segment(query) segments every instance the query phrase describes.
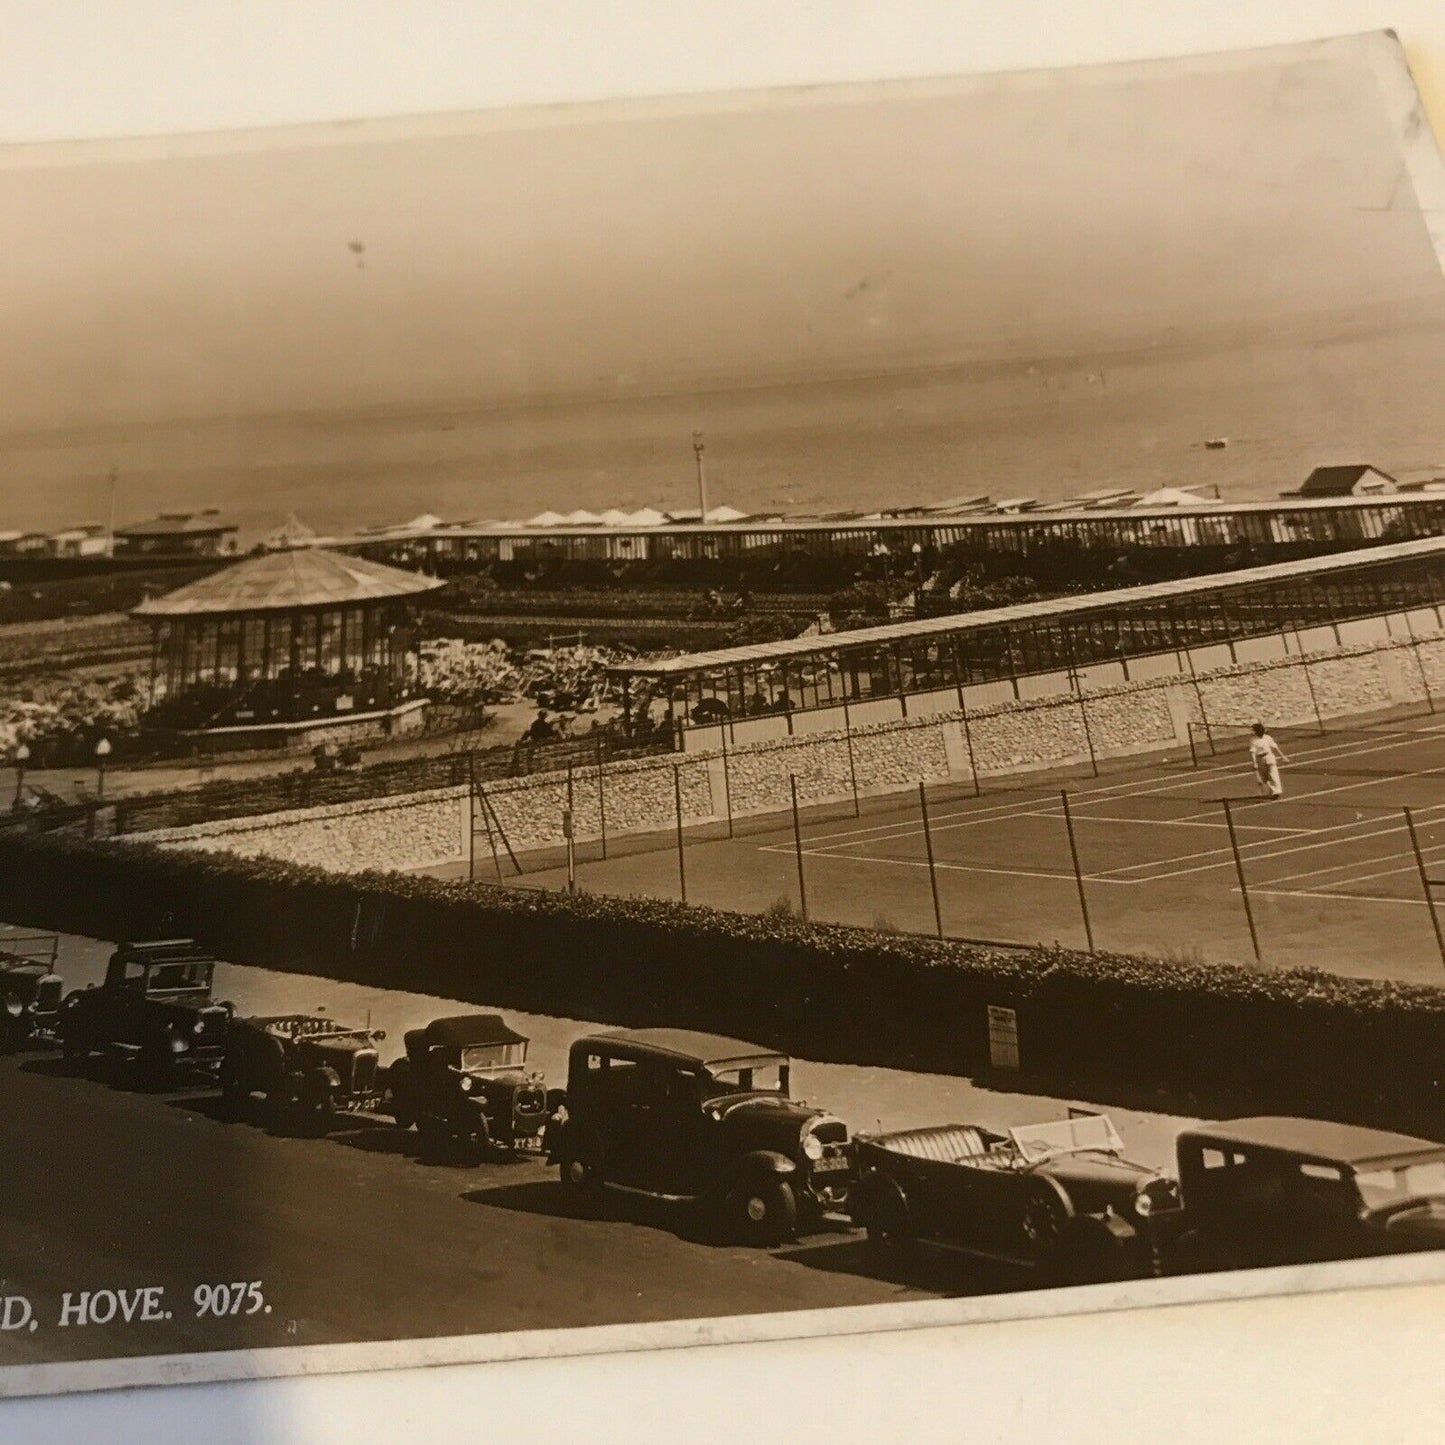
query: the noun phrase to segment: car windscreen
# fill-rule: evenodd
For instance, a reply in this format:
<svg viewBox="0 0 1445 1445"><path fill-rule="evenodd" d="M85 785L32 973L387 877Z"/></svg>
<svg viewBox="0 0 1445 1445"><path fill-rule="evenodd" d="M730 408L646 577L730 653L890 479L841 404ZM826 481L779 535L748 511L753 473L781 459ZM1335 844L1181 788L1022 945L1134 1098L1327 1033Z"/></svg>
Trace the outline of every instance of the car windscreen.
<svg viewBox="0 0 1445 1445"><path fill-rule="evenodd" d="M787 1096L789 1063L785 1058L758 1058L710 1065L707 1074L719 1093L744 1092L772 1093Z"/></svg>
<svg viewBox="0 0 1445 1445"><path fill-rule="evenodd" d="M209 963L174 963L154 966L150 972L148 987L154 991L184 990L209 986L211 976L211 967Z"/></svg>
<svg viewBox="0 0 1445 1445"><path fill-rule="evenodd" d="M1445 1154L1381 1167L1369 1167L1356 1172L1355 1179L1363 1201L1368 1208L1379 1208L1410 1199L1428 1196L1445 1196Z"/></svg>
<svg viewBox="0 0 1445 1445"><path fill-rule="evenodd" d="M526 1045L517 1043L472 1045L461 1049L460 1066L463 1070L477 1070L522 1065L525 1061Z"/></svg>

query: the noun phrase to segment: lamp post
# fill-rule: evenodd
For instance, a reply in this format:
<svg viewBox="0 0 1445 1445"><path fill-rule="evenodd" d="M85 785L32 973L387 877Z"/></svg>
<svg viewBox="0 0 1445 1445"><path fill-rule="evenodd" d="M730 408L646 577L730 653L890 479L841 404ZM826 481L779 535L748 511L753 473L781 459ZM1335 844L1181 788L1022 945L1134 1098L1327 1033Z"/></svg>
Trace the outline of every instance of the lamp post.
<svg viewBox="0 0 1445 1445"><path fill-rule="evenodd" d="M99 798L104 798L105 774L106 760L112 751L111 744L107 738L103 737L97 742L95 749L95 755L97 767L97 794Z"/></svg>
<svg viewBox="0 0 1445 1445"><path fill-rule="evenodd" d="M699 525L704 528L707 523L707 510L706 479L704 457L704 437L702 431L696 429L693 433L693 447L695 455L699 503Z"/></svg>
<svg viewBox="0 0 1445 1445"><path fill-rule="evenodd" d="M16 771L16 780L13 809L20 809L22 802L23 786L25 770L30 756L30 751L27 745L22 741L17 746L14 753L14 759Z"/></svg>
<svg viewBox="0 0 1445 1445"><path fill-rule="evenodd" d="M917 584L921 590L923 583L923 548L921 543L915 541L910 549L914 558Z"/></svg>

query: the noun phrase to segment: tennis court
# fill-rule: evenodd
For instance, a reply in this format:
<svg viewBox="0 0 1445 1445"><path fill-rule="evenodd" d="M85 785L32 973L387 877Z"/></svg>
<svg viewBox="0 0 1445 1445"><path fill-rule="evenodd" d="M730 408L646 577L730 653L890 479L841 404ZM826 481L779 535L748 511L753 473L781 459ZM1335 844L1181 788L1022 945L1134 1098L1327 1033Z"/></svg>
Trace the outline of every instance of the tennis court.
<svg viewBox="0 0 1445 1445"><path fill-rule="evenodd" d="M850 804L802 810L796 834L790 815L748 820L748 836L690 835L681 851L664 835L630 841L619 857L578 859L578 886L597 892L673 897L753 912L785 901L814 919L934 933L1013 943L1048 941L1253 964L1257 947L1266 966L1309 965L1349 973L1445 983L1445 966L1420 872L1445 880L1445 720L1420 716L1320 734L1275 732L1286 757L1283 800L1261 799L1249 762L1245 735L1216 728L1191 753L1113 768L1098 778L1054 778L988 788L977 797L966 784L933 784L927 788L928 829L917 793L867 799L855 818ZM566 871L549 855L534 855L520 884L565 887ZM1404 810L1409 808L1419 848L1418 862Z"/></svg>

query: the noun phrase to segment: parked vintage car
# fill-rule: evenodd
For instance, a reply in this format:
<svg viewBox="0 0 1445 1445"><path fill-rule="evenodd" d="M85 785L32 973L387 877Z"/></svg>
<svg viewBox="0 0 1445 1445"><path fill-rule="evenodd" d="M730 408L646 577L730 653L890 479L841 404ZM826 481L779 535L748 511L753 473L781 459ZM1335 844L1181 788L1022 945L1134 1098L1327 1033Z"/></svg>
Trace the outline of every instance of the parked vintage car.
<svg viewBox="0 0 1445 1445"><path fill-rule="evenodd" d="M1127 1161L1114 1124L1107 1116L1078 1114L1064 1120L1018 1127L1001 1134L976 1125L951 1124L858 1138L858 1176L850 1211L879 1252L907 1252L920 1243L946 1247L974 1257L1026 1268L1052 1283L1079 1283L1148 1276L1160 1271L1161 1253L1181 1209L1177 1183L1165 1173Z"/></svg>
<svg viewBox="0 0 1445 1445"><path fill-rule="evenodd" d="M750 1043L681 1030L645 1029L590 1035L572 1045L565 1098L547 1133L548 1158L559 1166L562 1186L579 1201L595 1200L605 1185L715 1209L751 1243L775 1244L795 1234L800 1216L811 1222L844 1207L855 1169L847 1125L830 1114L790 1098L790 1063L786 1056Z"/></svg>
<svg viewBox="0 0 1445 1445"><path fill-rule="evenodd" d="M1302 1118L1257 1117L1198 1126L1180 1133L1177 1154L1186 1228L1172 1260L1176 1272L1302 1263L1445 1248L1445 1144L1356 1126Z"/></svg>
<svg viewBox="0 0 1445 1445"><path fill-rule="evenodd" d="M66 1059L87 1061L96 1053L131 1062L146 1080L156 1085L172 1082L185 1071L214 1071L220 1063L234 1011L231 1003L212 999L214 960L191 939L122 943L109 961L104 982L68 994L61 1005L55 1027Z"/></svg>
<svg viewBox="0 0 1445 1445"><path fill-rule="evenodd" d="M64 983L54 969L58 958L58 936L54 934L11 934L0 938L0 1051L11 1052L37 1040L53 1037Z"/></svg>
<svg viewBox="0 0 1445 1445"><path fill-rule="evenodd" d="M425 1154L437 1154L449 1146L481 1151L491 1147L507 1150L539 1150L550 1110L543 1073L526 1068L529 1039L509 1028L500 1015L481 1013L437 1019L404 1035L405 1054L387 1069L386 1086L393 1115L400 1129L416 1126ZM562 1091L554 1091L554 1108Z"/></svg>
<svg viewBox="0 0 1445 1445"><path fill-rule="evenodd" d="M376 1044L385 1039L384 1031L350 1026L325 1015L284 1015L238 1019L233 1024L219 1072L224 1110L233 1117L239 1116L250 1101L259 1095L273 1125L312 1134L325 1133L337 1112L370 1109L382 1100Z"/></svg>

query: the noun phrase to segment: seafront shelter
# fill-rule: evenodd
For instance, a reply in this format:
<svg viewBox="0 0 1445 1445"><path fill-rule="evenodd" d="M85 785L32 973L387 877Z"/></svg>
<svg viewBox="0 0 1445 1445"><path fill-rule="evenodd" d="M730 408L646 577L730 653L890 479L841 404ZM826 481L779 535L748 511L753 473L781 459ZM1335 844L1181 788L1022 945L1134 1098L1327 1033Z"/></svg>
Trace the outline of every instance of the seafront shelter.
<svg viewBox="0 0 1445 1445"><path fill-rule="evenodd" d="M425 700L418 695L415 628L409 607L415 598L443 585L435 579L315 547L259 555L140 604L131 614L151 625L152 635L148 724L192 735L199 745L219 747L292 746L381 735L420 727Z"/></svg>
<svg viewBox="0 0 1445 1445"><path fill-rule="evenodd" d="M635 731L659 702L670 725L680 726L687 748L716 747L721 728L732 745L800 732L837 729L1117 685L1173 673L1189 675L1216 667L1437 632L1445 625L1445 538L1436 537L1215 575L1095 592L661 659L640 659L611 669L622 690L625 726Z"/></svg>

